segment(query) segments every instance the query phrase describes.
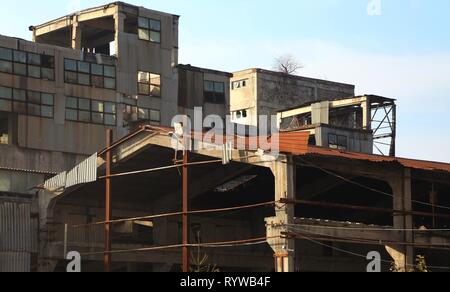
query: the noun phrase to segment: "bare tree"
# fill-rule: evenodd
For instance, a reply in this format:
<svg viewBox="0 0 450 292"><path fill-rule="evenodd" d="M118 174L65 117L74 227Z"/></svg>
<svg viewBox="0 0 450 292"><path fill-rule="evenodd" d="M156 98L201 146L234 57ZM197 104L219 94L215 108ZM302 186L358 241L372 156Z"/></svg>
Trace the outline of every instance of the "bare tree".
<svg viewBox="0 0 450 292"><path fill-rule="evenodd" d="M287 54L279 57L275 58L274 66L274 70L275 70L282 73L289 74L293 74L297 73L298 70L303 68L304 66L295 59L296 58L289 54Z"/></svg>

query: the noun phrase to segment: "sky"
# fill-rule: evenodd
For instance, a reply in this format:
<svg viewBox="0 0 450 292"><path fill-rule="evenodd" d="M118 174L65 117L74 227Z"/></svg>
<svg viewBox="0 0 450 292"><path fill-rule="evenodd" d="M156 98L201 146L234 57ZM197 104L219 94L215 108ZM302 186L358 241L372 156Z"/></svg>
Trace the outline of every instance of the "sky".
<svg viewBox="0 0 450 292"><path fill-rule="evenodd" d="M305 66L298 75L355 84L357 94L375 94L398 99L398 124L397 155L403 157L450 162L450 16L450 0L314 0L163 0L143 1L127 0L132 4L180 15L180 63L232 72L253 67L272 69L274 57L290 53ZM0 34L31 39L30 27L78 10L108 3L104 1L90 0L46 0L34 1L28 0L26 5L19 1L3 1L0 22Z"/></svg>

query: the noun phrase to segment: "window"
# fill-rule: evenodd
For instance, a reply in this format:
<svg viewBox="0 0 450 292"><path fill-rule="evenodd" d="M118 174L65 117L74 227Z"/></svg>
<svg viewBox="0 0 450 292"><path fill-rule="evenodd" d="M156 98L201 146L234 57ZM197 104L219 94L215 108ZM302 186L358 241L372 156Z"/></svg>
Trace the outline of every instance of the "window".
<svg viewBox="0 0 450 292"><path fill-rule="evenodd" d="M246 87L247 85L247 80L238 80L240 81L236 81L232 83L232 89L234 90Z"/></svg>
<svg viewBox="0 0 450 292"><path fill-rule="evenodd" d="M137 99L126 98L124 101L124 126L127 126L131 122L143 121L147 121L154 125L160 125L161 119L161 115L159 110L152 109L148 108L140 107L137 106Z"/></svg>
<svg viewBox="0 0 450 292"><path fill-rule="evenodd" d="M146 72L139 71L138 74L138 93L141 95L145 95L157 97L161 97L161 76L158 74Z"/></svg>
<svg viewBox="0 0 450 292"><path fill-rule="evenodd" d="M69 59L65 59L64 64L65 83L77 84L85 86L90 86L99 88L114 89L116 88L116 70L115 66L104 65Z"/></svg>
<svg viewBox="0 0 450 292"><path fill-rule="evenodd" d="M225 83L222 82L206 81L204 83L204 94L205 102L216 103L220 104L225 102Z"/></svg>
<svg viewBox="0 0 450 292"><path fill-rule="evenodd" d="M54 67L55 69L54 57L45 55L3 48L0 48L0 72L3 72L23 76L48 80L54 80Z"/></svg>
<svg viewBox="0 0 450 292"><path fill-rule="evenodd" d="M29 91L4 87L0 87L0 111L11 112L28 115L38 116L46 118L54 118L54 95L49 93L45 93L34 91Z"/></svg>
<svg viewBox="0 0 450 292"><path fill-rule="evenodd" d="M2 145L9 144L10 142L9 125L9 121L7 116L4 116L0 114L0 144L4 144Z"/></svg>
<svg viewBox="0 0 450 292"><path fill-rule="evenodd" d="M333 134L329 134L328 137L329 147L333 149L346 150L347 150L348 146L348 140L346 136Z"/></svg>
<svg viewBox="0 0 450 292"><path fill-rule="evenodd" d="M139 17L138 24L138 36L140 40L143 40L155 43L161 43L161 21L153 19L141 17Z"/></svg>
<svg viewBox="0 0 450 292"><path fill-rule="evenodd" d="M66 97L66 120L71 121L75 121L113 126L117 125L116 118L117 120L116 104L112 102L109 102L72 97Z"/></svg>

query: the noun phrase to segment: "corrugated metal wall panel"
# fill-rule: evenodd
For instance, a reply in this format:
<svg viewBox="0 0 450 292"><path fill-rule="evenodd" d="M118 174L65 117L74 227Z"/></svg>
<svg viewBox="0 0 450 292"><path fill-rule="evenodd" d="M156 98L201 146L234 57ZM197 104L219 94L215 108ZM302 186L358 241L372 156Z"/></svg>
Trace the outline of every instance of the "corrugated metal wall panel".
<svg viewBox="0 0 450 292"><path fill-rule="evenodd" d="M26 272L30 271L30 264L31 254L37 252L38 223L36 218L31 219L31 204L24 202L5 201L0 201L0 271L5 272Z"/></svg>
<svg viewBox="0 0 450 292"><path fill-rule="evenodd" d="M30 272L31 262L31 257L30 253L24 253L4 252L0 252L0 272Z"/></svg>

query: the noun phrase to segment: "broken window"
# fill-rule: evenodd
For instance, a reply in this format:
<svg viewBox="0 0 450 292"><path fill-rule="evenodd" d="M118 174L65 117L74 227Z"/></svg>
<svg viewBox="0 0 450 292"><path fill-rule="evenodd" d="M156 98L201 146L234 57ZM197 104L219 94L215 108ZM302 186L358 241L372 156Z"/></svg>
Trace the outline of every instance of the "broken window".
<svg viewBox="0 0 450 292"><path fill-rule="evenodd" d="M153 19L141 17L139 17L138 22L138 36L140 40L151 41L149 42L157 43L161 43L161 21Z"/></svg>
<svg viewBox="0 0 450 292"><path fill-rule="evenodd" d="M9 73L22 76L26 76L34 78L40 78L48 80L54 80L54 57L33 53L29 53L22 51L14 50L10 49L0 48L0 72Z"/></svg>
<svg viewBox="0 0 450 292"><path fill-rule="evenodd" d="M4 116L0 114L0 144L9 144L10 142L10 135L9 126L10 128L8 116Z"/></svg>
<svg viewBox="0 0 450 292"><path fill-rule="evenodd" d="M104 65L69 59L65 59L64 63L65 77L65 82L69 83L95 87L99 88L114 89L116 88L116 66Z"/></svg>
<svg viewBox="0 0 450 292"><path fill-rule="evenodd" d="M247 85L247 80L241 80L237 81L234 81L232 84L232 89L234 90L246 87Z"/></svg>
<svg viewBox="0 0 450 292"><path fill-rule="evenodd" d="M348 146L348 140L347 136L333 134L329 134L328 137L329 147L333 149L346 150L347 150Z"/></svg>
<svg viewBox="0 0 450 292"><path fill-rule="evenodd" d="M108 102L72 97L66 97L66 120L108 125L109 126L116 126L116 104L112 102Z"/></svg>
<svg viewBox="0 0 450 292"><path fill-rule="evenodd" d="M220 104L225 102L225 82L206 81L204 83L204 96L205 102Z"/></svg>
<svg viewBox="0 0 450 292"><path fill-rule="evenodd" d="M33 91L29 91L4 87L0 87L0 111L11 112L15 112L20 114L24 114L43 117L48 118L53 118L54 98L53 94Z"/></svg>
<svg viewBox="0 0 450 292"><path fill-rule="evenodd" d="M138 74L138 93L141 95L146 95L156 97L161 97L161 75L153 73L139 71Z"/></svg>

